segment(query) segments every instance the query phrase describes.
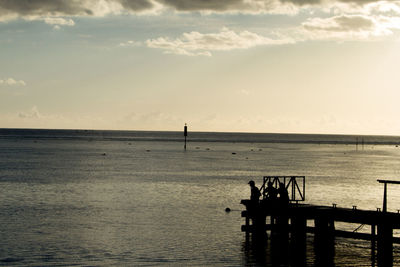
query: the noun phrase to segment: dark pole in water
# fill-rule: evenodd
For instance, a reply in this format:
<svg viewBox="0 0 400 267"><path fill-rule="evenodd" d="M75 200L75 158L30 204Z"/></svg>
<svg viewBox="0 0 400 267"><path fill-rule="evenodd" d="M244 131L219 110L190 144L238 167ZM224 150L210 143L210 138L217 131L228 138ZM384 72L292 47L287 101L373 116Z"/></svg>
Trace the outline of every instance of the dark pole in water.
<svg viewBox="0 0 400 267"><path fill-rule="evenodd" d="M185 122L184 131L184 148L186 151L186 146L187 132L187 125Z"/></svg>

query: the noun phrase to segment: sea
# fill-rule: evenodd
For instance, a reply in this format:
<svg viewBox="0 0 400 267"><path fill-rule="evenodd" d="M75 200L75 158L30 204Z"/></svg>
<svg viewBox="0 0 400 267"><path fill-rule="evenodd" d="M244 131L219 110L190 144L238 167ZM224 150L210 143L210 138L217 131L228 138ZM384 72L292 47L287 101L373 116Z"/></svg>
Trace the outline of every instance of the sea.
<svg viewBox="0 0 400 267"><path fill-rule="evenodd" d="M0 266L299 266L290 256L278 258L271 252L269 243L261 247L249 243L240 227L245 223L240 213L244 208L240 201L250 196L249 180L254 180L257 186L261 185L264 176L284 175L293 176L305 176L305 203L331 206L333 202L339 207L375 210L382 207L383 185L377 182L378 179L400 180L400 136L327 135L189 132L185 151L183 132L143 131L47 130L35 129L0 129ZM356 240L336 237L332 266L374 266L369 241ZM400 185L388 185L388 211L397 212L400 208ZM313 248L313 235L307 236L306 266L318 266ZM370 232L369 226L353 224L337 224L336 228L351 231ZM400 246L394 244L394 266L400 265Z"/></svg>

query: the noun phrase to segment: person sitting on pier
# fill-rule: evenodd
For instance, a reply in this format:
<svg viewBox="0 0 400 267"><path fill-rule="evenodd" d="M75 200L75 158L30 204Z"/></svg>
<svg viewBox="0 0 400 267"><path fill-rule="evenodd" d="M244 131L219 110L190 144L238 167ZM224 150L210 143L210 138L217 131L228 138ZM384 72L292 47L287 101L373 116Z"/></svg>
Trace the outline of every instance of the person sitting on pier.
<svg viewBox="0 0 400 267"><path fill-rule="evenodd" d="M289 203L289 197L288 192L284 184L285 183L279 183L279 187L278 191L279 195L279 202L281 207L287 207Z"/></svg>
<svg viewBox="0 0 400 267"><path fill-rule="evenodd" d="M252 179L248 184L250 185L251 190L251 194L250 199L254 204L258 204L259 202L259 198L261 195L260 191L259 190L255 185L255 183Z"/></svg>

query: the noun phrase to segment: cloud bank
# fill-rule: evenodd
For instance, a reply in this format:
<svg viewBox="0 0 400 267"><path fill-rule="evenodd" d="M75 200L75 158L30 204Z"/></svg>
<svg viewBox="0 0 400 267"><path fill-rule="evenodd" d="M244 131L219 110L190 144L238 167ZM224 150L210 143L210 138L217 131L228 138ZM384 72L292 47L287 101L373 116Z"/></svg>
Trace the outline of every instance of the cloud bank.
<svg viewBox="0 0 400 267"><path fill-rule="evenodd" d="M400 22L399 18L386 17L382 16L349 15L342 15L326 18L308 18L302 25L304 32L308 39L317 40L331 39L342 40L352 40L371 39L385 36L392 35L394 29L400 29Z"/></svg>
<svg viewBox="0 0 400 267"><path fill-rule="evenodd" d="M164 11L216 13L279 14L294 15L302 11L307 13L308 19L284 32L280 29L276 30L276 34L272 38L248 31L235 32L228 29L224 29L216 33L203 33L196 31L184 33L179 38L171 38L167 36L159 36L148 40L144 42L132 40L120 43L118 47L128 47L146 45L152 48L163 49L165 53L193 56L211 56L213 51L227 51L237 49L247 49L257 46L286 44L309 40L337 40L341 41L354 40L366 40L392 35L395 30L400 30L400 0L387 1L383 0L226 0L222 1L212 0L17 0L0 0L0 22L14 19L37 20L43 21L57 29L63 26L75 26L74 17L100 17L108 15L129 14L160 14Z"/></svg>
<svg viewBox="0 0 400 267"><path fill-rule="evenodd" d="M278 39L272 39L247 31L242 31L237 33L224 27L219 33L209 33L205 34L197 32L184 33L181 37L174 39L170 39L166 37L160 37L156 39L151 39L146 42L148 47L163 49L166 53L193 56L202 55L207 56L211 56L211 51L226 51L236 49L246 49L257 46L264 45L273 45L293 43L294 42L290 38Z"/></svg>
<svg viewBox="0 0 400 267"><path fill-rule="evenodd" d="M111 14L132 13L155 13L166 9L184 12L214 12L223 13L229 12L252 13L296 13L299 9L307 7L324 8L337 8L359 10L366 10L372 8L384 9L392 11L399 12L400 8L400 1L396 0L392 1L372 0L228 0L220 1L188 0L17 0L0 0L0 21L5 21L18 18L33 19L40 17L60 17L83 16L103 16Z"/></svg>
<svg viewBox="0 0 400 267"><path fill-rule="evenodd" d="M298 27L294 27L288 32L281 31L274 39L251 32L247 31L236 32L227 28L223 28L219 33L202 33L194 31L182 34L179 38L173 39L166 37L159 37L155 39L150 39L146 41L146 45L151 48L163 49L165 54L174 54L190 56L211 56L213 51L226 51L238 49L247 49L258 46L293 44L309 40L325 40L344 41L367 40L392 35L395 29L400 30L400 18L395 18L380 16L350 15L341 15L325 18L309 18Z"/></svg>

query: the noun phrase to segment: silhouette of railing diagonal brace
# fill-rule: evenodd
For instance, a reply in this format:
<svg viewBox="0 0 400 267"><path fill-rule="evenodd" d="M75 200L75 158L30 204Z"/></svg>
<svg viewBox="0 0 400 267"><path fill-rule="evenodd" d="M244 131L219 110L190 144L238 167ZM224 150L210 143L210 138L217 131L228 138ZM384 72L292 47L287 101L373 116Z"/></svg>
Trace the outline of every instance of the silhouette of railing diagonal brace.
<svg viewBox="0 0 400 267"><path fill-rule="evenodd" d="M263 183L260 189L262 195L264 199L268 198L268 192L267 188L268 182L272 182L273 186L277 189L279 187L279 183L283 183L288 191L289 195L289 200L292 202L305 201L305 176L264 176L263 179Z"/></svg>

